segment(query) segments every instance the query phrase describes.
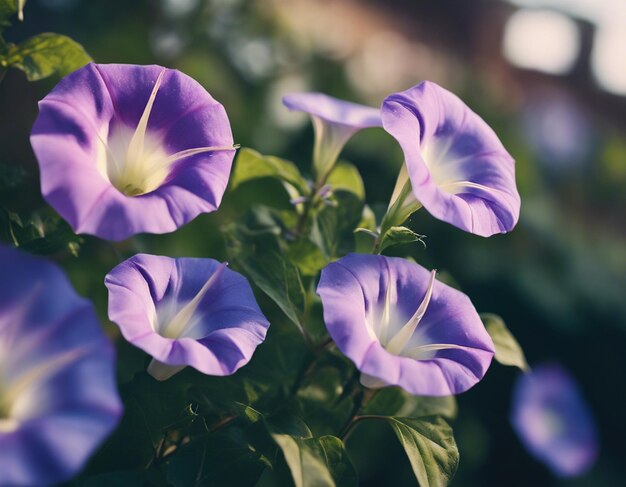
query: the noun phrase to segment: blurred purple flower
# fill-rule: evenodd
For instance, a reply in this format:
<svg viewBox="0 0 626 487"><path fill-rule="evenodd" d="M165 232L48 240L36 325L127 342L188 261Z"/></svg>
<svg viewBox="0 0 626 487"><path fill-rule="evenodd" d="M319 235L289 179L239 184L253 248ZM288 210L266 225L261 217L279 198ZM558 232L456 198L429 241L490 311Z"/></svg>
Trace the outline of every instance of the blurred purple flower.
<svg viewBox="0 0 626 487"><path fill-rule="evenodd" d="M0 486L50 485L67 480L78 473L93 452L115 427L121 415L122 407L116 388L113 347L102 332L91 303L77 295L64 275L56 266L42 259L0 245L0 365Z"/></svg>
<svg viewBox="0 0 626 487"><path fill-rule="evenodd" d="M43 196L70 224L77 233L86 233L110 240L122 240L140 232L163 233L174 231L201 213L217 210L226 187L235 151L229 121L222 105L213 99L200 84L182 73L157 66L111 65L89 64L64 78L39 104L40 112L32 130L31 143L39 161Z"/></svg>
<svg viewBox="0 0 626 487"><path fill-rule="evenodd" d="M358 131L365 128L382 126L379 109L365 106L337 99L321 93L296 93L284 95L283 104L292 111L302 111L310 114L314 126L315 138L313 161L318 183L323 182L331 171L342 149L349 139Z"/></svg>
<svg viewBox="0 0 626 487"><path fill-rule="evenodd" d="M435 217L469 232L485 237L510 231L516 224L519 216L520 200L515 181L515 163L491 128L455 95L433 83L426 81L403 92L391 95L384 100L381 114L384 128L399 142L404 152L405 162L415 198Z"/></svg>
<svg viewBox="0 0 626 487"><path fill-rule="evenodd" d="M494 352L494 346L469 298L460 292L435 280L435 273L407 260L376 255L351 254L330 264L323 270L317 291L322 300L325 322L331 336L341 351L353 361L362 374L361 382L368 387L381 387L387 385L397 385L416 395L442 396L464 392L482 379L491 362Z"/></svg>
<svg viewBox="0 0 626 487"><path fill-rule="evenodd" d="M206 374L222 376L232 374L250 360L257 346L264 340L269 324L256 303L251 287L245 277L212 259L192 258L174 258L142 254L138 254L115 267L104 279L109 292L109 318L119 326L123 335L129 342L145 351L154 358L147 371L158 380L165 380L188 365Z"/></svg>
<svg viewBox="0 0 626 487"><path fill-rule="evenodd" d="M514 392L511 422L519 437L530 453L547 465L555 475L562 477L578 476L588 470L594 463L598 454L598 442L594 420L573 378L560 366L553 363L533 368L531 372L523 375L518 379Z"/></svg>

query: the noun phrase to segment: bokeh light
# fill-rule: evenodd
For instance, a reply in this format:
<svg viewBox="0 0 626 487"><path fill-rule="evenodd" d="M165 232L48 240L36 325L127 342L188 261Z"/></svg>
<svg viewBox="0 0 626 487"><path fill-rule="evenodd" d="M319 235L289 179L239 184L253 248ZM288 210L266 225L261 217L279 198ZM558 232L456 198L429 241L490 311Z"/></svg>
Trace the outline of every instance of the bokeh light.
<svg viewBox="0 0 626 487"><path fill-rule="evenodd" d="M552 74L563 74L569 72L577 58L580 42L576 24L569 17L556 12L545 10L529 10L525 9L514 13L506 25L503 46L505 56L516 66L528 69L533 69Z"/></svg>

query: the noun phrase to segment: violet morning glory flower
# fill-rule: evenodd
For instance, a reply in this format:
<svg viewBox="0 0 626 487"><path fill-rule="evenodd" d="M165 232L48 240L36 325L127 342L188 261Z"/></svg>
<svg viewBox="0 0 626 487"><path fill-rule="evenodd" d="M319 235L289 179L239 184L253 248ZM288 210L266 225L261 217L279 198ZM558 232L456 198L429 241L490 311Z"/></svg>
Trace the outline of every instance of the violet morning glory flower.
<svg viewBox="0 0 626 487"><path fill-rule="evenodd" d="M217 210L226 187L235 151L229 122L223 106L212 98L200 84L178 71L155 66L89 64L65 77L39 104L40 112L32 130L31 142L39 163L43 196L70 224L77 233L86 233L110 240L122 240L140 232L163 233L174 231L201 213Z"/></svg>
<svg viewBox="0 0 626 487"><path fill-rule="evenodd" d="M380 110L331 97L321 93L295 93L284 95L283 100L284 105L291 110L305 112L311 115L315 133L315 139L313 161L318 183L323 182L331 171L342 149L349 139L358 131L365 128L382 126L380 115Z"/></svg>
<svg viewBox="0 0 626 487"><path fill-rule="evenodd" d="M123 335L129 342L145 351L154 358L147 371L158 380L165 380L189 365L205 374L222 376L232 374L249 361L258 345L264 340L269 324L256 303L251 287L245 277L213 259L199 258L173 258L143 254L138 254L115 267L104 279L109 292L109 318L119 326Z"/></svg>
<svg viewBox="0 0 626 487"><path fill-rule="evenodd" d="M508 232L517 224L521 201L515 185L515 163L491 128L455 95L433 83L425 81L405 91L391 95L384 100L381 112L383 126L399 143L404 153L406 169L412 186L413 195L433 216L469 232L486 237L498 233Z"/></svg>
<svg viewBox="0 0 626 487"><path fill-rule="evenodd" d="M435 273L407 260L376 255L349 254L323 269L317 291L322 299L325 323L331 336L341 351L353 361L362 374L361 382L368 387L381 387L387 385L397 385L416 395L442 396L464 392L482 379L491 362L494 352L494 346L469 298L462 293L436 280Z"/></svg>
<svg viewBox="0 0 626 487"><path fill-rule="evenodd" d="M93 452L115 427L121 414L121 403L116 389L113 347L102 332L91 303L77 295L64 275L54 264L0 245L0 485L10 487L54 484L67 480L78 473Z"/></svg>
<svg viewBox="0 0 626 487"><path fill-rule="evenodd" d="M593 418L573 378L560 366L553 363L533 368L530 372L519 377L514 390L511 422L522 442L531 454L546 464L555 475L562 477L569 477L579 475L591 468L598 455L598 441Z"/></svg>

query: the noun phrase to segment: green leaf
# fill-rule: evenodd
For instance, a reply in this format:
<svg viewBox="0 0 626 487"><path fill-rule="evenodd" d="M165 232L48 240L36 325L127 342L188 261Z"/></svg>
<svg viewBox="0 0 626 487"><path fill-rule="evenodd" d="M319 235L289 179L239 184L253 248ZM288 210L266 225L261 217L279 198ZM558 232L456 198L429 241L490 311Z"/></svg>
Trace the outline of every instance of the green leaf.
<svg viewBox="0 0 626 487"><path fill-rule="evenodd" d="M26 176L26 172L22 166L2 164L0 164L0 191L11 190L21 185L25 182Z"/></svg>
<svg viewBox="0 0 626 487"><path fill-rule="evenodd" d="M403 164L398 177L391 200L392 201L382 219L381 226L381 234L384 235L392 227L401 225L416 211L421 208L421 204L416 199L412 191L411 183L407 171L406 164Z"/></svg>
<svg viewBox="0 0 626 487"><path fill-rule="evenodd" d="M234 408L238 415L247 420L248 422L253 423L263 419L263 415L258 411L250 406L246 404L236 402L234 404Z"/></svg>
<svg viewBox="0 0 626 487"><path fill-rule="evenodd" d="M452 430L448 423L440 415L421 418L412 418L392 417L386 418L400 441L408 457L415 475L421 487L440 487L447 486L452 479L457 469L459 461L459 454Z"/></svg>
<svg viewBox="0 0 626 487"><path fill-rule="evenodd" d="M307 424L299 417L289 413L285 414L282 414L273 416L270 421L266 421L266 426L272 435L285 435L300 438L312 438L313 435Z"/></svg>
<svg viewBox="0 0 626 487"><path fill-rule="evenodd" d="M363 229L364 230L368 230L375 233L378 237L377 231L376 216L374 212L369 205L365 204L363 208L362 213L361 219L358 225L359 228L357 230Z"/></svg>
<svg viewBox="0 0 626 487"><path fill-rule="evenodd" d="M226 410L252 422L259 411L272 409L285 398L291 395L293 383L296 379L295 371L299 370L307 356L307 348L301 337L300 332L285 319L273 320L265 340L256 350L249 364L232 376L224 377L212 377L187 369L169 380L176 380L180 375L180 380L191 385L190 398L201 406L203 410L222 417Z"/></svg>
<svg viewBox="0 0 626 487"><path fill-rule="evenodd" d="M342 441L334 436L313 437L307 425L296 416L288 414L281 414L264 422L271 436L282 452L296 487L349 487L357 485L357 475L349 459Z"/></svg>
<svg viewBox="0 0 626 487"><path fill-rule="evenodd" d="M92 476L74 481L71 485L75 485L77 487L107 487L113 485L117 487L135 487L139 485L144 485L145 480L146 480L144 472L140 470L127 470L121 471L108 472Z"/></svg>
<svg viewBox="0 0 626 487"><path fill-rule="evenodd" d="M290 320L298 326L302 327L302 317L305 306L305 292L298 269L295 265L288 261L280 254L276 252L269 252L261 254L236 257L237 265L251 278L256 285L276 303Z"/></svg>
<svg viewBox="0 0 626 487"><path fill-rule="evenodd" d="M282 451L296 487L345 487L358 485L356 472L347 455L344 444L340 439L333 436L323 436L319 438L304 438L286 434L272 433L272 437Z"/></svg>
<svg viewBox="0 0 626 487"><path fill-rule="evenodd" d="M354 250L358 253L372 253L375 243L379 237L376 220L376 216L372 210L368 205L364 205L361 218L355 231L356 249Z"/></svg>
<svg viewBox="0 0 626 487"><path fill-rule="evenodd" d="M335 192L332 198L334 205L330 206L326 205L319 210L315 216L314 225L312 226L310 238L322 251L327 259L331 260L344 255L354 250L355 244L354 231L360 220L363 206L363 202L353 193L339 190Z"/></svg>
<svg viewBox="0 0 626 487"><path fill-rule="evenodd" d="M386 249L395 245L406 244L415 242L419 242L423 245L425 245L423 240L424 236L416 233L404 226L392 226L382 237L381 242L379 247L379 251L382 252Z"/></svg>
<svg viewBox="0 0 626 487"><path fill-rule="evenodd" d="M93 61L91 57L86 53L82 46L68 37L52 33L43 33L30 38L18 45L10 45L8 55L6 59L6 65L11 66L24 71L29 81L36 81L55 74L63 76Z"/></svg>
<svg viewBox="0 0 626 487"><path fill-rule="evenodd" d="M529 367L522 348L506 326L502 318L494 314L481 314L481 318L485 326L495 345L495 354L494 358L500 363L507 366L515 366L525 372L529 371Z"/></svg>
<svg viewBox="0 0 626 487"><path fill-rule="evenodd" d="M134 469L144 467L155 455L168 427L180 423L190 423L194 418L188 413L185 390L186 385L173 380L159 383L145 373L139 373L129 382L122 385L120 390L124 403L124 415L119 426L91 462L95 471Z"/></svg>
<svg viewBox="0 0 626 487"><path fill-rule="evenodd" d="M217 486L254 486L264 470L271 465L270 460L250 444L243 430L236 428L230 428L226 431L221 431L211 435L204 441L195 442L183 447L173 455L167 466L167 476L168 484L177 487L182 487L206 485Z"/></svg>
<svg viewBox="0 0 626 487"><path fill-rule="evenodd" d="M449 419L455 419L458 412L458 407L456 399L454 396L444 396L440 397L428 396L415 396L411 411L408 415L412 417L417 417L439 415Z"/></svg>
<svg viewBox="0 0 626 487"><path fill-rule="evenodd" d="M7 27L9 25L6 21L14 14L18 13L20 20L23 20L23 15L22 13L26 0L8 0L0 0L0 29L6 23Z"/></svg>
<svg viewBox="0 0 626 487"><path fill-rule="evenodd" d="M299 383L296 398L297 412L311 429L315 436L321 436L341 431L354 413L355 397L355 392L359 388L358 381L350 381L354 374L354 366L351 361L341 354L335 351L325 351L309 366Z"/></svg>
<svg viewBox="0 0 626 487"><path fill-rule="evenodd" d="M432 397L430 396L414 396L408 393L401 388L397 387L389 387L379 390L369 402L368 402L363 414L370 415L395 416L418 418L424 416L429 416L438 415L450 419L456 418L458 408L455 396Z"/></svg>
<svg viewBox="0 0 626 487"><path fill-rule="evenodd" d="M239 152L233 173L230 179L232 189L236 189L240 185L245 182L261 178L269 177L279 180L292 189L295 189L298 195L308 195L310 191L309 186L294 163L274 156L264 156L256 151L248 148L242 148ZM296 196L287 188L291 196Z"/></svg>
<svg viewBox="0 0 626 487"><path fill-rule="evenodd" d="M216 486L255 486L265 469L272 466L270 459L276 456L277 448L267 430L264 418L260 412L245 404L235 402L225 407L234 412L235 416L229 418L228 422L219 426L220 421L209 426L205 420L197 422L205 425L196 437L187 438L187 442L182 443L167 462L167 485L179 487L207 485Z"/></svg>
<svg viewBox="0 0 626 487"><path fill-rule="evenodd" d="M69 225L50 209L46 208L27 214L19 214L10 211L0 206L0 241L7 241L32 253L41 254L50 254L65 249L76 256L83 240L73 232Z"/></svg>
<svg viewBox="0 0 626 487"><path fill-rule="evenodd" d="M169 427L182 421L193 419L187 408L186 393L188 385L179 381L171 380L164 382L157 381L144 372L135 376L132 381L125 384L122 392L128 404L133 403L139 408L143 417L143 424L152 442L156 446L163 436L164 431Z"/></svg>
<svg viewBox="0 0 626 487"><path fill-rule="evenodd" d="M273 300L293 323L302 329L302 318L306 304L306 295L298 267L284 256L276 234L281 232L277 226L260 227L251 229L239 224L234 224L224 229L224 234L227 241L227 250L229 254L229 260L254 282L265 294Z"/></svg>
<svg viewBox="0 0 626 487"><path fill-rule="evenodd" d="M328 260L318 246L309 240L307 239L299 239L288 246L287 256L289 260L298 266L301 273L306 276L315 276L323 268L328 264Z"/></svg>
<svg viewBox="0 0 626 487"><path fill-rule="evenodd" d="M357 168L352 164L346 161L340 161L335 166L326 180L326 184L330 185L333 190L342 190L350 192L357 196L362 202L365 198L365 190L362 178Z"/></svg>

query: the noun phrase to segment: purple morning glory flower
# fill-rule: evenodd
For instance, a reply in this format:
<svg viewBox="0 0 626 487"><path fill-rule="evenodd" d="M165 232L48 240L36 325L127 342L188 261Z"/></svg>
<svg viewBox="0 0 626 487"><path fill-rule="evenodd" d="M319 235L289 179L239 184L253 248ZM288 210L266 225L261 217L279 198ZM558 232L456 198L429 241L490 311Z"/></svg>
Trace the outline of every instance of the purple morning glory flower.
<svg viewBox="0 0 626 487"><path fill-rule="evenodd" d="M334 98L321 93L295 93L284 95L283 100L284 105L291 110L305 112L311 115L315 133L315 139L313 161L318 183L324 181L332 169L342 149L349 139L358 131L365 128L382 126L380 115L380 110Z"/></svg>
<svg viewBox="0 0 626 487"><path fill-rule="evenodd" d="M165 380L188 365L206 374L220 376L232 374L250 360L257 346L264 340L269 324L256 303L251 287L245 277L212 259L194 258L173 258L143 254L138 254L115 267L104 279L109 292L109 318L119 326L123 335L129 342L145 351L154 358L147 371L158 380Z"/></svg>
<svg viewBox="0 0 626 487"><path fill-rule="evenodd" d="M483 378L494 355L494 346L469 298L462 293L436 280L435 273L404 259L373 255L351 254L330 264L323 270L317 291L322 300L326 325L331 336L341 351L353 361L362 374L361 382L369 388L396 384L415 395L442 396L464 392Z"/></svg>
<svg viewBox="0 0 626 487"><path fill-rule="evenodd" d="M14 486L50 485L67 480L78 473L92 453L116 426L122 411L122 405L116 389L113 347L102 332L91 303L77 295L64 275L54 264L0 245L0 365L0 486Z"/></svg>
<svg viewBox="0 0 626 487"><path fill-rule="evenodd" d="M598 442L594 420L574 380L567 371L557 364L548 364L533 368L530 372L519 377L514 390L511 422L522 442L531 454L546 464L555 475L562 477L578 476L588 470L594 463L598 454Z"/></svg>
<svg viewBox="0 0 626 487"><path fill-rule="evenodd" d="M217 210L226 187L235 151L229 122L223 106L212 98L200 84L178 71L155 66L89 64L65 77L39 104L40 112L32 130L31 142L40 166L42 192L44 197L70 224L77 233L86 233L110 240L122 240L140 232L163 233L174 231L201 213Z"/></svg>
<svg viewBox="0 0 626 487"><path fill-rule="evenodd" d="M515 163L491 128L455 95L433 83L425 81L403 92L391 95L384 100L381 113L384 128L399 142L404 153L406 167L412 187L414 197L435 217L469 232L486 237L498 233L508 232L517 224L520 208L520 199L515 182Z"/></svg>

